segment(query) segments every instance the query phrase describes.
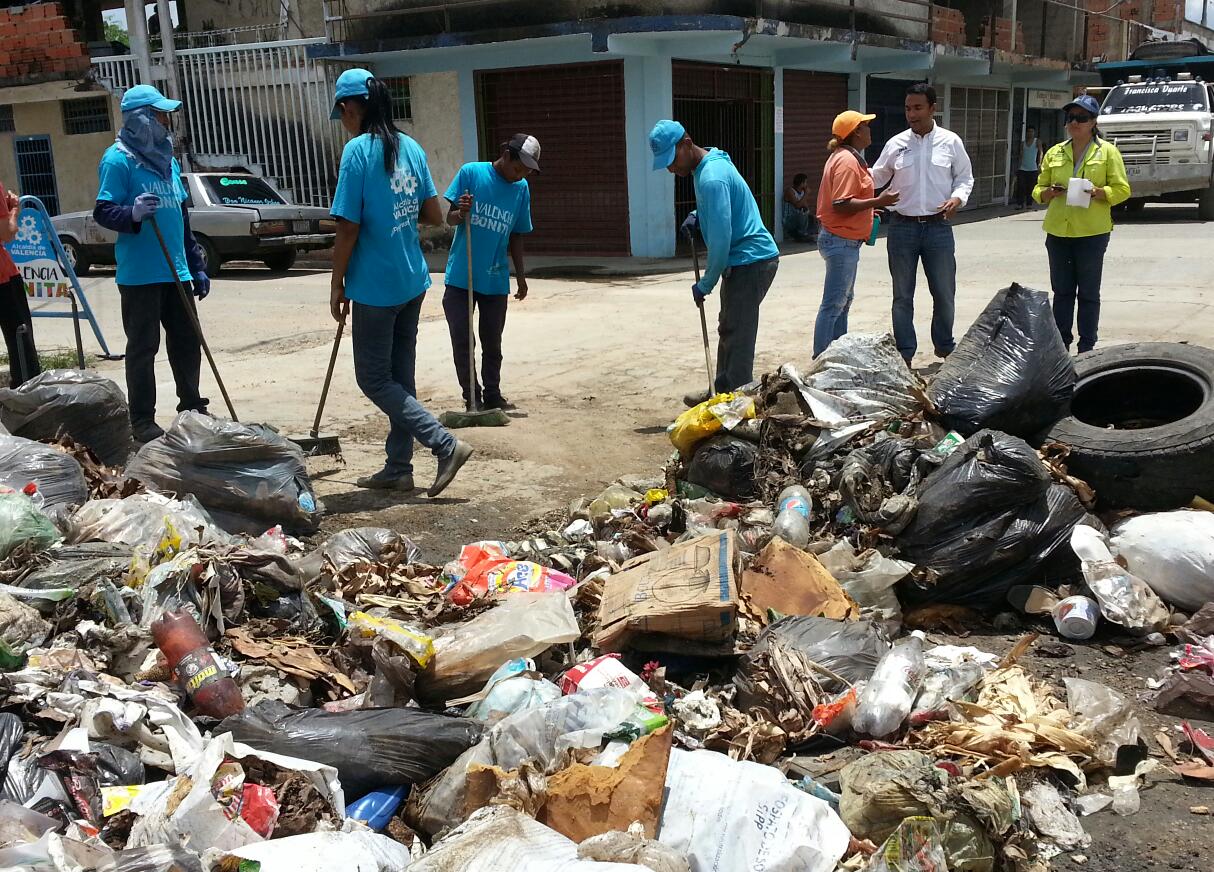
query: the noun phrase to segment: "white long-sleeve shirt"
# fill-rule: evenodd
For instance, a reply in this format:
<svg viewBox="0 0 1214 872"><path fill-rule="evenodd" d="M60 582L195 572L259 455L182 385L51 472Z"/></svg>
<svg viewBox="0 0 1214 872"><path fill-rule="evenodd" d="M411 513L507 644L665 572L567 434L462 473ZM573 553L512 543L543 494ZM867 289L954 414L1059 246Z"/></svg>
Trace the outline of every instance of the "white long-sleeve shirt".
<svg viewBox="0 0 1214 872"><path fill-rule="evenodd" d="M909 129L892 137L871 169L874 185L878 190L892 181L891 190L900 193L900 200L890 209L902 215L915 217L937 214L948 199L956 196L964 206L975 186L971 162L959 136L935 124L925 136L919 136Z"/></svg>

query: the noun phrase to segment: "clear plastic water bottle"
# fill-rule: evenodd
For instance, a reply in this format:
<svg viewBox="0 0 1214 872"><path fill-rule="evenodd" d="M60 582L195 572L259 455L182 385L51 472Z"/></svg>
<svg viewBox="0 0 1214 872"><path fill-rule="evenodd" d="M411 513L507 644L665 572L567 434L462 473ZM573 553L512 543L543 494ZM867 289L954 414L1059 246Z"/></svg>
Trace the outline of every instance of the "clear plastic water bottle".
<svg viewBox="0 0 1214 872"><path fill-rule="evenodd" d="M924 633L915 630L908 639L895 646L880 659L871 678L861 694L853 726L856 732L874 737L884 737L896 731L908 717L923 683L925 674Z"/></svg>
<svg viewBox="0 0 1214 872"><path fill-rule="evenodd" d="M797 548L805 548L808 544L810 533L810 523L812 500L810 494L803 486L797 484L785 488L779 496L776 509L777 514L772 533Z"/></svg>

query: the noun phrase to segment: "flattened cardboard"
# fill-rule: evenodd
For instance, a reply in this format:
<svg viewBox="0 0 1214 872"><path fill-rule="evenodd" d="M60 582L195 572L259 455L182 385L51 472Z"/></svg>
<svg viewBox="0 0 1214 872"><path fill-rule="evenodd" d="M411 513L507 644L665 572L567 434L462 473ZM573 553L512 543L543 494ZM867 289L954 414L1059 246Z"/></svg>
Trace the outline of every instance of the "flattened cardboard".
<svg viewBox="0 0 1214 872"><path fill-rule="evenodd" d="M602 651L618 650L631 634L657 633L695 641L722 642L733 637L736 622L738 554L733 530L717 532L629 561L623 571L612 576L606 581L599 613L599 629L594 638L595 645Z"/></svg>
<svg viewBox="0 0 1214 872"><path fill-rule="evenodd" d="M741 594L760 614L771 608L784 615L811 616L855 620L859 618L860 609L829 571L812 555L787 543L778 537L773 537L742 575Z"/></svg>

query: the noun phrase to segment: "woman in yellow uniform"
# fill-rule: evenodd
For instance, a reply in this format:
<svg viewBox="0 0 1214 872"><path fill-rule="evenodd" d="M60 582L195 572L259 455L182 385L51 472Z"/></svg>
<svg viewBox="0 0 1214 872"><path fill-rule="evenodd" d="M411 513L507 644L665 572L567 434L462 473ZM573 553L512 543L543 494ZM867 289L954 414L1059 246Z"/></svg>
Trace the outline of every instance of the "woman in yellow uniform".
<svg viewBox="0 0 1214 872"><path fill-rule="evenodd" d="M1051 148L1044 157L1032 198L1049 205L1043 221L1053 294L1053 311L1057 327L1068 349L1073 341L1073 327L1078 303L1078 353L1090 351L1097 342L1103 262L1113 225L1111 208L1128 199L1131 193L1121 153L1113 144L1101 138L1096 126L1100 106L1094 98L1084 94L1065 106L1067 140ZM1072 204L1068 204L1068 189L1072 189Z"/></svg>

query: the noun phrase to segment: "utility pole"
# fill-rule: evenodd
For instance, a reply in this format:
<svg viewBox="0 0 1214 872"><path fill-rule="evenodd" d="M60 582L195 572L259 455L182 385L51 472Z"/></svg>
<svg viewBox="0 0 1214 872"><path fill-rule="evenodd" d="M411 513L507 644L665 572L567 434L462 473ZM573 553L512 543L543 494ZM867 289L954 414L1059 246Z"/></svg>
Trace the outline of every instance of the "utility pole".
<svg viewBox="0 0 1214 872"><path fill-rule="evenodd" d="M125 0L125 7L129 40L132 53L135 59L140 82L144 84L154 84L153 80L149 38L144 0Z"/></svg>

